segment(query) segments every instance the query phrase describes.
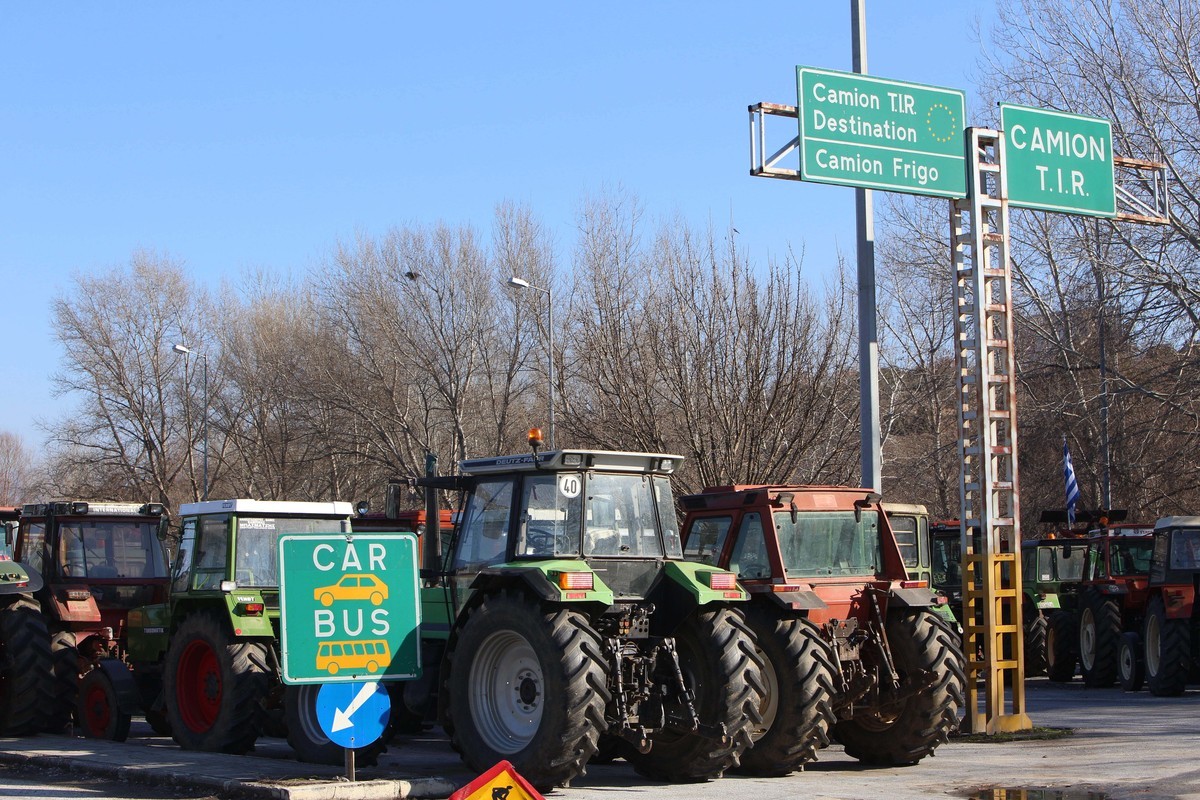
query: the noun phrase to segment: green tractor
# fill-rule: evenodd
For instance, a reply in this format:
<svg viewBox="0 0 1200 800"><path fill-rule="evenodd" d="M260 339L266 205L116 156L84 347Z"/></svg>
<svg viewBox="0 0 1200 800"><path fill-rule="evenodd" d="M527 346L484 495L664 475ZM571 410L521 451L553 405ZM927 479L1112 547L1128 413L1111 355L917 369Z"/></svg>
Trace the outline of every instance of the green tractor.
<svg viewBox="0 0 1200 800"><path fill-rule="evenodd" d="M42 588L43 582L40 572L11 559L20 509L13 507L0 507L0 523L3 527L3 542L0 548L0 737L33 734L47 726L48 712L54 705L54 674L49 632L39 606L33 595Z"/></svg>
<svg viewBox="0 0 1200 800"><path fill-rule="evenodd" d="M285 734L300 760L342 764L345 751L322 734L315 710L317 685L283 686L279 650L279 577L277 571L277 539L283 533L349 533L352 507L346 502L298 502L237 499L183 504L180 509L182 533L171 572L170 601L134 609L129 616L129 658L139 695L164 711L173 737L183 749L233 753L247 753L261 733Z"/></svg>
<svg viewBox="0 0 1200 800"><path fill-rule="evenodd" d="M424 550L427 584L422 590L422 644L426 680L415 682L403 693L410 713L436 709L452 744L471 768L480 772L505 759L540 790L569 785L593 757L624 756L640 774L656 780L687 782L714 778L737 765L761 716L763 663L740 608L748 598L730 571L684 561L669 479L682 457L662 454L573 450L539 453L531 431L532 454L463 460L459 476L418 479L432 497L436 489L462 492L462 512L443 558L438 556L439 524L431 524Z"/></svg>

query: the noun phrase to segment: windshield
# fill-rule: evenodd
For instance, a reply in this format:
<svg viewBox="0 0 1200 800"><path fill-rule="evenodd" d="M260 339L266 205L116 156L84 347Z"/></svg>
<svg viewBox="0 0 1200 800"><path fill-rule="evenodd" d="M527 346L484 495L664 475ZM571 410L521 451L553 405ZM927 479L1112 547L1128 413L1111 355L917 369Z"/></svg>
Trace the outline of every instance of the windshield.
<svg viewBox="0 0 1200 800"><path fill-rule="evenodd" d="M348 518L320 518L286 517L267 518L239 517L237 521L237 531L234 578L239 586L274 587L278 585L277 562L277 541L280 534L329 533L342 533L351 530Z"/></svg>
<svg viewBox="0 0 1200 800"><path fill-rule="evenodd" d="M1115 576L1144 575L1149 574L1153 545L1153 541L1150 537L1144 540L1130 541L1114 541L1111 546L1110 557L1110 573Z"/></svg>
<svg viewBox="0 0 1200 800"><path fill-rule="evenodd" d="M650 477L645 475L592 473L587 476L584 527L584 556L655 557L663 557L663 550L659 534L656 510L656 499ZM674 549L678 550L678 530L672 511L670 520L674 535Z"/></svg>
<svg viewBox="0 0 1200 800"><path fill-rule="evenodd" d="M1074 581L1082 578L1084 566L1085 548L1079 545L1065 545L1058 544L1049 546L1038 546L1037 553L1035 581Z"/></svg>
<svg viewBox="0 0 1200 800"><path fill-rule="evenodd" d="M856 521L854 511L807 512L797 514L793 523L791 511L775 512L774 517L784 564L789 576L808 577L835 575L874 575L881 561L881 549L879 537L879 517L876 510L863 510Z"/></svg>
<svg viewBox="0 0 1200 800"><path fill-rule="evenodd" d="M155 521L71 519L59 522L59 563L64 576L94 579L126 579L165 578L167 574L166 558L157 535L158 525Z"/></svg>
<svg viewBox="0 0 1200 800"><path fill-rule="evenodd" d="M933 541L932 564L933 580L936 586L961 585L961 537L957 534L953 536L940 536Z"/></svg>
<svg viewBox="0 0 1200 800"><path fill-rule="evenodd" d="M1171 538L1170 569L1194 570L1200 569L1200 529L1178 529L1173 531Z"/></svg>

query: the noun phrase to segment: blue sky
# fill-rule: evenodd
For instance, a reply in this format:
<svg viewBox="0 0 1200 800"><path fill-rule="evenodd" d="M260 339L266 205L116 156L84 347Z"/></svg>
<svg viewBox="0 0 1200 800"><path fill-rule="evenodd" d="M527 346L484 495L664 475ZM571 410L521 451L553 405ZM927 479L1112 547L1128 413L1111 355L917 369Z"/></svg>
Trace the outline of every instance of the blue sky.
<svg viewBox="0 0 1200 800"><path fill-rule="evenodd" d="M49 377L62 363L49 320L51 299L68 288L72 274L108 270L145 248L182 260L196 277L214 289L254 268L304 273L342 240L404 224L469 223L486 232L496 203L508 199L529 205L554 233L564 263L574 239L574 216L582 198L618 185L640 198L651 218L679 214L693 224L736 225L741 243L754 260L804 248L806 271L818 280L840 251L853 260L853 191L847 188L749 178L747 104L763 101L795 104L795 65L850 70L849 3L731 2L505 3L191 3L5 4L0 10L0 274L8 301L0 355L0 429L19 433L35 452L44 438L35 421L53 422L70 410L71 398L54 399ZM971 107L978 52L972 22L992 20L992 0L867 3L869 70L883 77L964 89Z"/></svg>

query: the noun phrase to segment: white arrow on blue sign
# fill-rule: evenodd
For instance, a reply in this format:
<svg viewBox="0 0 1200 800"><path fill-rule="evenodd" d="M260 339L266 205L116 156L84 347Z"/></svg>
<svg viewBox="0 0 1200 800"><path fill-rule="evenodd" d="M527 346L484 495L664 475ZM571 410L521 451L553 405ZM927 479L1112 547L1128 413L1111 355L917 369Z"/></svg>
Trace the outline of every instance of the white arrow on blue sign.
<svg viewBox="0 0 1200 800"><path fill-rule="evenodd" d="M390 699L386 688L378 681L333 683L323 684L318 692L316 703L317 720L326 736L334 743L345 748L360 748L370 744L380 738L390 716Z"/></svg>

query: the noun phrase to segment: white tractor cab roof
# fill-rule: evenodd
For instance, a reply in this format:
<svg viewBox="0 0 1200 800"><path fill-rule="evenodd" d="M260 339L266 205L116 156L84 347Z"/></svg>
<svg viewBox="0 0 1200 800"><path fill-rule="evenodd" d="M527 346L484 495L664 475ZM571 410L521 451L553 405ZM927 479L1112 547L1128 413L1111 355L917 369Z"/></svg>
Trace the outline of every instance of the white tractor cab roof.
<svg viewBox="0 0 1200 800"><path fill-rule="evenodd" d="M22 507L22 515L28 517L40 517L52 514L57 516L76 515L116 515L163 516L165 509L162 503L117 502L103 501L53 501L49 503L27 504Z"/></svg>
<svg viewBox="0 0 1200 800"><path fill-rule="evenodd" d="M927 506L919 504L898 503L887 501L881 503L886 514L894 514L921 515L928 516Z"/></svg>
<svg viewBox="0 0 1200 800"><path fill-rule="evenodd" d="M464 460L460 462L460 471L467 475L479 475L520 471L551 471L596 470L637 473L672 474L683 460L683 456L667 454L614 451L570 450L559 450L536 454L531 453Z"/></svg>
<svg viewBox="0 0 1200 800"><path fill-rule="evenodd" d="M1157 519L1155 526L1155 530L1176 527L1200 527L1200 516L1171 516Z"/></svg>
<svg viewBox="0 0 1200 800"><path fill-rule="evenodd" d="M232 513L240 515L269 516L283 515L348 518L353 516L354 510L352 504L348 502L262 501L249 499L233 499L231 500L212 500L193 503L181 504L179 511L180 516L186 516L221 513Z"/></svg>

